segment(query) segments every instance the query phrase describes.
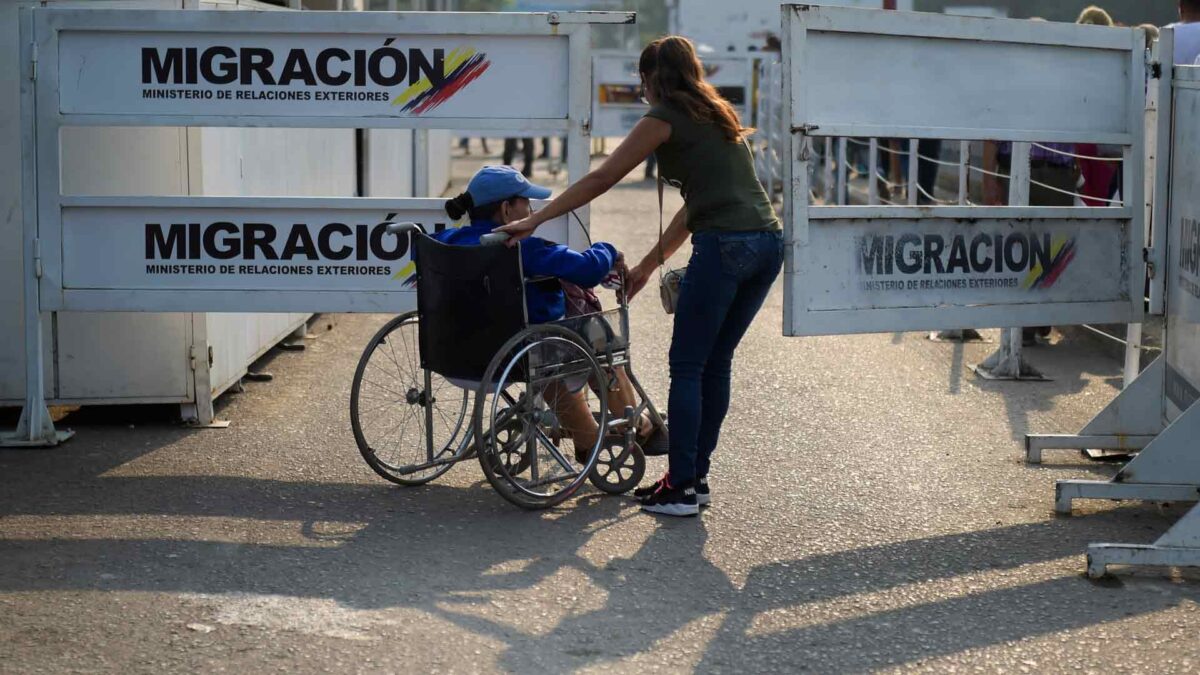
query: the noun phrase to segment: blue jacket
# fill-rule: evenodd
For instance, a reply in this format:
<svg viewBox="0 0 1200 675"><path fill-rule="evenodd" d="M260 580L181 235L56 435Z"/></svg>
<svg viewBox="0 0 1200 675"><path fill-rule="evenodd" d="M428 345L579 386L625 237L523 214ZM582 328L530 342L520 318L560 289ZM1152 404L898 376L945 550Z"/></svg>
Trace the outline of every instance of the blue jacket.
<svg viewBox="0 0 1200 675"><path fill-rule="evenodd" d="M598 285L612 269L617 257L617 250L610 244L599 241L583 252L574 251L566 246L535 237L530 237L519 244L525 278L553 277L563 279L582 287L589 288ZM547 284L526 283L526 302L529 323L543 323L562 319L565 314L565 297L560 287L549 288ZM473 221L467 226L446 230L432 235L438 240L448 245L467 246L478 245L482 235L489 233L499 224L489 221Z"/></svg>

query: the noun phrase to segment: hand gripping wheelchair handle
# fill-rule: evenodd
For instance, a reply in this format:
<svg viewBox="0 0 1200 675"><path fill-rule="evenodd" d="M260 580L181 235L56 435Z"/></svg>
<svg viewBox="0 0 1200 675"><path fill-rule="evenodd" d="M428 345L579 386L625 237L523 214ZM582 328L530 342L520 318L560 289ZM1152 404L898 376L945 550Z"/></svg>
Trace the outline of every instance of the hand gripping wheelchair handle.
<svg viewBox="0 0 1200 675"><path fill-rule="evenodd" d="M481 236L479 241L481 246L493 246L505 244L510 238L509 234L501 232L492 232Z"/></svg>
<svg viewBox="0 0 1200 675"><path fill-rule="evenodd" d="M414 222L404 222L400 223L386 223L386 232L389 234L393 234L398 236L406 233L417 232L424 234L423 228L418 224Z"/></svg>

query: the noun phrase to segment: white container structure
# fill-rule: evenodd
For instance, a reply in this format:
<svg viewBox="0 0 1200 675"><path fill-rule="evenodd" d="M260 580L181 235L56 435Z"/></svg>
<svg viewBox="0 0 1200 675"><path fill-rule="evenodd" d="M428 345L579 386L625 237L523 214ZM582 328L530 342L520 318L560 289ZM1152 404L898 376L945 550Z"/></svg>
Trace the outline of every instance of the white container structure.
<svg viewBox="0 0 1200 675"><path fill-rule="evenodd" d="M115 313L59 312L44 317L46 398L50 404L179 404L184 418L204 424L213 421L212 401L241 378L249 364L306 323L308 313ZM358 178L355 129L334 129L78 127L63 129L61 186L66 195L202 195L355 196ZM0 103L0 375L0 406L21 406L25 397L24 344L22 324L22 226L19 103L18 7L46 6L31 2L0 0L0 71L0 89L7 94ZM364 193L374 196L411 196L413 188L412 130L369 130L364 148ZM108 9L191 9L198 10L281 9L275 6L241 0L150 0L73 2L58 0L48 6ZM449 135L431 131L427 186L439 194L448 182Z"/></svg>

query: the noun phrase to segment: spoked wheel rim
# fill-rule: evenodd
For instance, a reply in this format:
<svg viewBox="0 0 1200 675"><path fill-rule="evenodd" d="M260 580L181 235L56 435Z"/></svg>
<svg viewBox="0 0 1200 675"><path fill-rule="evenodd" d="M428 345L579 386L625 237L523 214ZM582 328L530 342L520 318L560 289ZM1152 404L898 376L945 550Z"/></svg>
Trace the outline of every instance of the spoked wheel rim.
<svg viewBox="0 0 1200 675"><path fill-rule="evenodd" d="M590 482L598 489L609 494L622 494L634 488L641 482L645 472L645 457L643 451L636 443L627 447L621 442L606 443L599 451L596 463L588 477Z"/></svg>
<svg viewBox="0 0 1200 675"><path fill-rule="evenodd" d="M520 423L525 456L521 472L511 471L491 457L497 452L494 442L481 447L481 462L488 480L506 499L525 508L546 508L569 498L586 480L596 461L602 442L602 434L597 433L595 442L585 447L576 447L574 435L556 413L569 397L590 379L601 380L603 373L593 354L574 334L558 326L535 326L520 333L500 350L490 365L485 381L494 383L494 394L477 401L476 424L479 430L486 421L490 428L503 428L505 424ZM607 423L605 392L601 391L598 395L603 413L598 429ZM590 410L585 416L591 421Z"/></svg>
<svg viewBox="0 0 1200 675"><path fill-rule="evenodd" d="M396 318L380 329L364 351L355 374L351 398L351 420L356 442L363 457L380 476L401 484L421 484L436 478L451 468L451 462L418 468L454 456L468 439L470 430L467 416L471 393L457 387L435 373L427 373L420 365L417 315L410 313Z"/></svg>
<svg viewBox="0 0 1200 675"><path fill-rule="evenodd" d="M521 421L514 416L510 409L505 409L510 418L499 430L493 430L489 435L489 440L496 444L491 453L495 466L496 471L504 475L515 476L520 474L529 469L531 457L526 447Z"/></svg>

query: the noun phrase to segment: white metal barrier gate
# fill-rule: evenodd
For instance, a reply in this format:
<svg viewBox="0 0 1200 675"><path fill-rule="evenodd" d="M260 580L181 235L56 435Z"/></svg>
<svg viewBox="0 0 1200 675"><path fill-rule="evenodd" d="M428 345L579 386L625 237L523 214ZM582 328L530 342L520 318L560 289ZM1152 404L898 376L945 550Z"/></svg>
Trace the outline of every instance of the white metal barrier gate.
<svg viewBox="0 0 1200 675"><path fill-rule="evenodd" d="M634 12L540 13L255 13L39 9L22 11L22 142L25 278L26 401L16 434L3 438L5 445L52 445L60 440L44 404L40 311L318 311L399 312L414 305L414 295L405 285L411 270L405 240L385 236L384 220L444 223L437 201L425 199L374 199L63 196L59 178L59 130L73 126L277 126L307 128L464 128L497 130L498 135L564 135L568 137L570 179L577 180L589 169L588 122L590 111L590 24L634 22ZM558 226L561 242L583 235L566 235L565 221Z"/></svg>
<svg viewBox="0 0 1200 675"><path fill-rule="evenodd" d="M1112 144L1124 147L1126 204L1142 204L1141 161L1142 157L1145 59L1143 32L1131 29L1111 30L1085 26L798 5L783 6L785 106L792 136L784 169L790 195L784 210L789 246L786 270L784 333L792 335L951 329L966 326L1022 326L1139 321L1143 311L1143 209L1126 206L1084 208L912 206L825 207L808 205L812 142L828 137L978 140ZM1027 185L1028 175L1013 179Z"/></svg>
<svg viewBox="0 0 1200 675"><path fill-rule="evenodd" d="M784 332L793 335L1113 322L1136 324L1144 313L1145 256L1161 271L1163 227L1155 227L1155 247L1144 249L1143 160L1147 61L1142 30L788 5L783 6L785 103L792 136L784 169L790 191L785 217L789 245L786 271ZM1099 207L809 206L809 165L813 141L830 137L1013 141L1010 201L1028 204L1030 143L1096 143L1122 146L1123 203ZM1170 328L1184 335L1168 337L1167 369L1156 364L1131 385L1097 420L1150 434L1179 415L1112 483L1069 481L1058 484L1058 509L1069 511L1072 497L1194 499L1200 496L1200 459L1183 451L1200 433L1200 361L1196 360L1200 303L1181 296L1172 302ZM1200 511L1193 512L1156 547L1091 546L1088 572L1099 573L1111 562L1200 563ZM1171 222L1182 245L1169 274L1185 288L1200 288L1200 217L1178 200L1171 205ZM1176 119L1172 184L1190 185L1200 167L1193 150L1200 137L1199 100L1188 99L1190 116ZM1176 114L1200 83L1190 70L1177 74ZM1164 273L1153 275L1151 298L1161 298ZM1170 131L1170 116L1162 115L1157 138ZM1171 54L1169 31L1163 51Z"/></svg>
<svg viewBox="0 0 1200 675"><path fill-rule="evenodd" d="M1200 455L1196 451L1196 440L1200 435L1200 206L1193 189L1200 177L1200 160L1195 151L1200 142L1200 68L1180 65L1156 82L1159 98L1153 240L1150 257L1165 273L1166 328L1164 332L1164 353L1076 436L1031 435L1027 439L1027 459L1037 463L1046 448L1083 448L1142 450L1109 481L1067 480L1056 483L1056 511L1068 515L1076 499L1140 500L1190 503L1200 500ZM1109 565L1200 566L1200 506L1195 506L1152 545L1122 544L1092 544L1088 550L1088 574L1094 577L1105 574ZM1174 31L1167 28L1160 39L1159 52L1168 64L1173 53ZM1155 301L1164 298L1162 292L1151 295Z"/></svg>

